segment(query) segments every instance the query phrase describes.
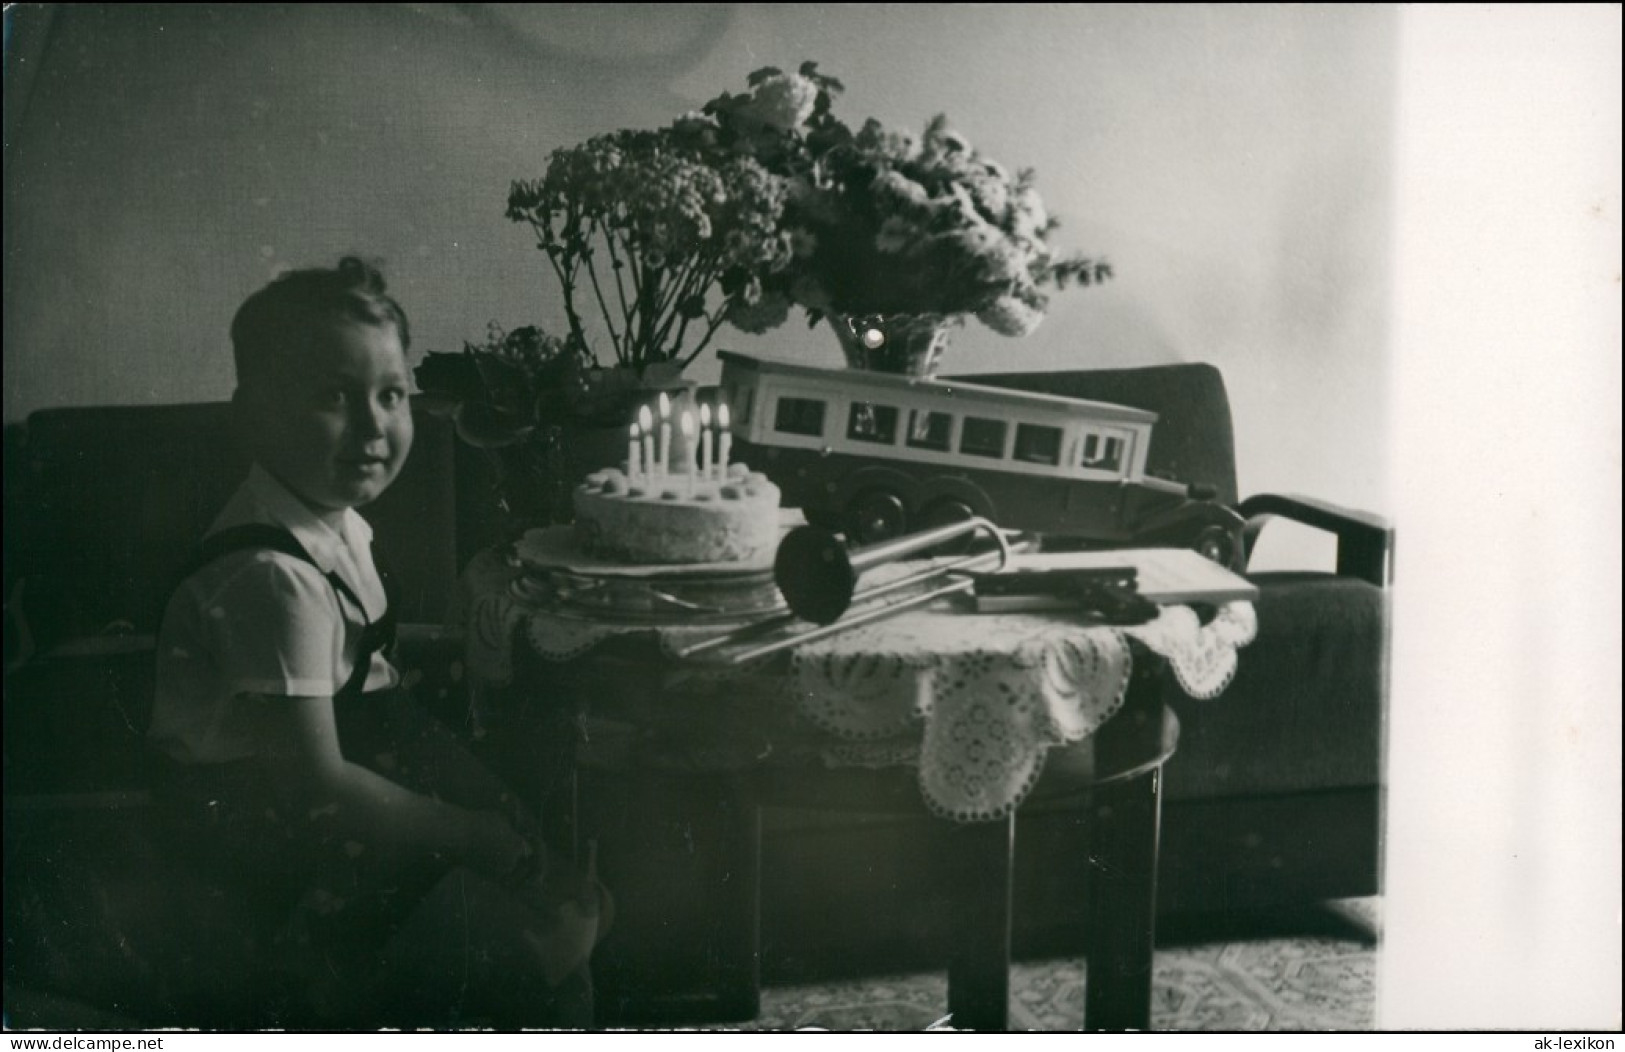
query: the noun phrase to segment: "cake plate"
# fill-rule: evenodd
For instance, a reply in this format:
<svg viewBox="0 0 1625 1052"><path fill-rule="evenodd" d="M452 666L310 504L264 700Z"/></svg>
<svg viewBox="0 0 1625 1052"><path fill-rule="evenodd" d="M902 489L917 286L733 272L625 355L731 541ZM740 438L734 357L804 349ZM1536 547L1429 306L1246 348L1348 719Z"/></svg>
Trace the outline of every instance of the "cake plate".
<svg viewBox="0 0 1625 1052"><path fill-rule="evenodd" d="M773 579L774 549L761 552L750 560L733 563L674 564L622 564L584 553L576 544L573 527L564 525L528 530L515 547L522 571L511 584L516 597L529 604L543 606L555 613L593 619L672 625L747 621L785 611L786 606ZM795 524L781 521L781 535Z"/></svg>

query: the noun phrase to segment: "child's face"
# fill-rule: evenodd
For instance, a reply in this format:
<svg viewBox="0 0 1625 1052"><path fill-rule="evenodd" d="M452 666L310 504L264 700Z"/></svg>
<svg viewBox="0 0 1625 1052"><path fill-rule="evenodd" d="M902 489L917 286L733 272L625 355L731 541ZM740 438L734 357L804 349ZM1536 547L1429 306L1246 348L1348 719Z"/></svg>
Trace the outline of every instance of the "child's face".
<svg viewBox="0 0 1625 1052"><path fill-rule="evenodd" d="M334 513L373 501L394 481L410 450L414 434L409 395L409 372L395 326L346 323L332 329L293 362L285 374L258 397L253 422L260 463L319 514Z"/></svg>

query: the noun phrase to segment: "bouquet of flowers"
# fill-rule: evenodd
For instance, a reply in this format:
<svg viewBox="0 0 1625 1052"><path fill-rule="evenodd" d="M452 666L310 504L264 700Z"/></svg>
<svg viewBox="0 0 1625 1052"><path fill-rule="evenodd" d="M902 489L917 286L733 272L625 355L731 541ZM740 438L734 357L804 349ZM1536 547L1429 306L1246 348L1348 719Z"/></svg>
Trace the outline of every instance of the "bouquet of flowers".
<svg viewBox="0 0 1625 1052"><path fill-rule="evenodd" d="M828 315L924 315L951 318L973 315L1000 334L1028 334L1044 318L1050 290L1100 282L1111 275L1106 262L1057 254L1049 242L1059 223L1045 210L1030 169L1014 174L977 152L939 116L929 122L919 138L892 132L871 118L855 132L833 115L832 105L843 86L808 62L795 74L767 67L750 75L746 95L723 94L674 127L682 139L712 158L747 157L788 183L783 222L793 253L787 265L776 265L760 275L766 295L756 310L770 316L775 298L804 307L813 323Z"/></svg>
<svg viewBox="0 0 1625 1052"><path fill-rule="evenodd" d="M762 300L763 280L790 263L790 239L781 226L788 182L747 154L705 154L673 127L652 131L619 130L552 153L541 179L512 183L506 216L529 225L561 289L572 346L592 349L594 330L607 337L615 364L640 370L665 364L673 375L703 351L723 321L766 327L777 323L739 311Z"/></svg>

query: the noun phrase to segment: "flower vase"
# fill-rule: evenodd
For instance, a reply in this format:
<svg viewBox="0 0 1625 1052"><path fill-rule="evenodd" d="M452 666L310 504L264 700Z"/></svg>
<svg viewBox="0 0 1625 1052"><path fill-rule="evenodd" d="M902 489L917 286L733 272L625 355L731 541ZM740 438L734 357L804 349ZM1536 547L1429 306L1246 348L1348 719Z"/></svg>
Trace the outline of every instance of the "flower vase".
<svg viewBox="0 0 1625 1052"><path fill-rule="evenodd" d="M837 316L830 319L849 367L919 377L931 377L937 372L948 343L949 319L940 315L891 315Z"/></svg>
<svg viewBox="0 0 1625 1052"><path fill-rule="evenodd" d="M618 375L602 377L602 391L614 393L591 418L571 421L563 430L565 490L567 498L586 475L604 468L626 468L630 425L638 419L640 409L647 408L652 419L658 421L658 406L662 394L666 397L673 456L678 460L687 453L681 438L680 422L683 411L695 412L697 382L672 369L649 367L640 372L628 369L611 370ZM556 521L573 521L573 508L567 504Z"/></svg>
<svg viewBox="0 0 1625 1052"><path fill-rule="evenodd" d="M496 487L509 539L521 537L526 529L573 522L573 490L590 473L605 468L626 468L630 424L636 420L639 408L647 406L654 415L661 394L667 397L675 458L686 455L681 443L679 422L683 411L695 409L696 381L671 373L652 370L645 375L629 369L614 369L594 377L582 404L591 407L592 413L573 417L558 425L538 427L519 442L490 450L496 464Z"/></svg>
<svg viewBox="0 0 1625 1052"><path fill-rule="evenodd" d="M502 525L507 540L517 540L529 528L546 526L559 521L568 521L570 493L566 480L568 458L562 431L557 428L539 428L518 443L488 450L495 466L495 485L497 501L505 520Z"/></svg>

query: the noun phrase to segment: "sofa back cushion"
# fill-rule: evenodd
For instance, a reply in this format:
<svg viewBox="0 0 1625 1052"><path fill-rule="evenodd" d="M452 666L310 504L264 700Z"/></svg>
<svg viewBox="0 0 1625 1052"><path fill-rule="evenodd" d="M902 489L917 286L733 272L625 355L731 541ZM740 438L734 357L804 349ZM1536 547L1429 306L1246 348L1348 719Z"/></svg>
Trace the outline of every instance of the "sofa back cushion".
<svg viewBox="0 0 1625 1052"><path fill-rule="evenodd" d="M1213 486L1221 502L1233 505L1238 498L1232 418L1222 375L1216 367L1203 363L1181 363L1129 369L965 375L960 380L1123 405L1159 413L1147 459L1147 473L1183 482Z"/></svg>
<svg viewBox="0 0 1625 1052"><path fill-rule="evenodd" d="M238 442L227 402L183 405L69 408L38 411L29 417L23 441L23 478L6 482L8 583L26 575L29 590L21 606L38 622L31 627L47 636L155 632L164 601L202 535L246 473L250 461ZM361 511L374 526L376 553L397 579L403 619L440 621L457 571L451 428L445 421L418 413L415 447L399 479L381 499Z"/></svg>

